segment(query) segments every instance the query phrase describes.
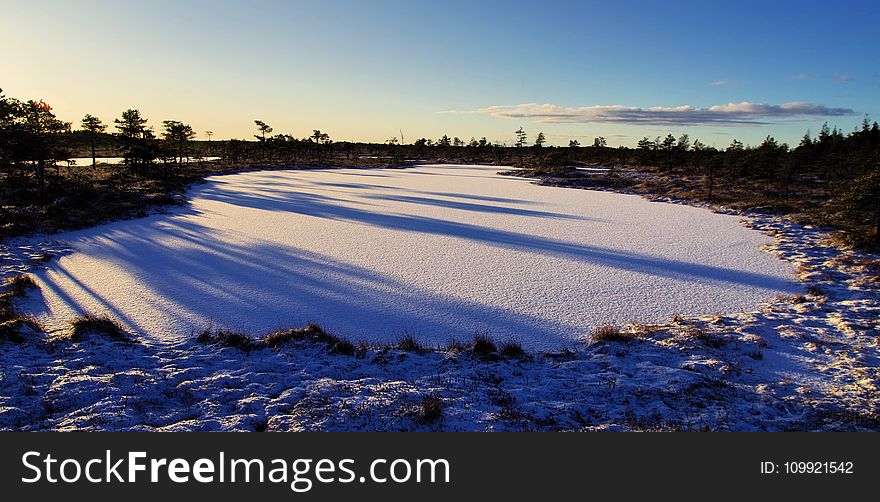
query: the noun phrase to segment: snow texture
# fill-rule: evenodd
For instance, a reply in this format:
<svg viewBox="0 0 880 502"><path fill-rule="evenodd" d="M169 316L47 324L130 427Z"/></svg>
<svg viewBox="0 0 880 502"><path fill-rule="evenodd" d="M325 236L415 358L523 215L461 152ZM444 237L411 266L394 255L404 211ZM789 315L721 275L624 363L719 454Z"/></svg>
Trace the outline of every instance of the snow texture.
<svg viewBox="0 0 880 502"><path fill-rule="evenodd" d="M438 165L402 170L321 170L261 171L214 177L190 191L191 204L169 213L52 236L72 250L34 274L42 292L21 308L57 330L81 314L111 315L138 337L155 342L177 342L211 326L256 334L315 321L331 332L356 342L388 343L408 334L428 345L442 345L454 339L468 340L478 331L499 340L515 339L531 350L554 350L574 345L599 325L663 321L678 313L685 316L751 310L772 297L802 292L791 265L760 249L773 239L740 225L738 217L686 206L651 202L637 196L536 186L527 179L496 176L497 167Z"/></svg>

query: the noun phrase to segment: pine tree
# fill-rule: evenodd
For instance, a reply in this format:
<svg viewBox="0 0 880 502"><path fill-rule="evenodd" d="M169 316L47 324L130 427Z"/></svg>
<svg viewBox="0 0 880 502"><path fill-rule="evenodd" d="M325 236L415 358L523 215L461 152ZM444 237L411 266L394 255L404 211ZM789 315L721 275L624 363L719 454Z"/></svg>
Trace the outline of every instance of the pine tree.
<svg viewBox="0 0 880 502"><path fill-rule="evenodd" d="M92 169L96 167L96 135L105 131L108 127L99 119L87 113L82 120L81 125L83 130L89 131L89 136L92 160Z"/></svg>

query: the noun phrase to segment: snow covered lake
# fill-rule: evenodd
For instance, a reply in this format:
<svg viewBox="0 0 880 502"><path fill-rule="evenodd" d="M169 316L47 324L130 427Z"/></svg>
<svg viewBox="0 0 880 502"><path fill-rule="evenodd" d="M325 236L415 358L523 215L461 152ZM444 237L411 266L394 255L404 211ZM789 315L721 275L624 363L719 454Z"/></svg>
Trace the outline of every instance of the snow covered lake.
<svg viewBox="0 0 880 502"><path fill-rule="evenodd" d="M792 266L759 249L772 239L740 225L737 218L687 206L651 202L635 195L535 186L526 179L496 175L498 167L440 165L401 170L316 170L262 171L215 177L190 191L191 204L164 214L51 236L74 249L33 274L42 288L24 306L50 327L58 327L82 313L109 314L146 341L173 342L208 327L240 330L255 334L315 322L352 341L393 342L408 333L429 344L470 340L477 331L500 340L514 338L530 349L557 349L584 338L596 325L666 321L675 314L690 315L749 310L775 295L801 293Z"/></svg>

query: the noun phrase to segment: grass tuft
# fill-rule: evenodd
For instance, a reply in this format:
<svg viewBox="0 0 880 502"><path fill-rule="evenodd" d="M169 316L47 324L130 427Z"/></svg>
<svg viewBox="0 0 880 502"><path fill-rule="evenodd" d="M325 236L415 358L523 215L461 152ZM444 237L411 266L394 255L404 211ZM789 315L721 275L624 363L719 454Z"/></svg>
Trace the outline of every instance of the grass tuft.
<svg viewBox="0 0 880 502"><path fill-rule="evenodd" d="M793 304L801 304L807 302L807 299L805 295L801 294L794 296L788 298L788 301Z"/></svg>
<svg viewBox="0 0 880 502"><path fill-rule="evenodd" d="M497 359L498 349L494 341L487 335L478 333L475 336L471 344L470 349L471 354L482 359Z"/></svg>
<svg viewBox="0 0 880 502"><path fill-rule="evenodd" d="M417 410L418 420L423 423L433 423L442 418L444 414L443 409L443 400L439 395L432 393L422 397Z"/></svg>
<svg viewBox="0 0 880 502"><path fill-rule="evenodd" d="M38 286L31 276L24 274L20 274L9 278L3 282L3 287L6 293L14 297L21 296L30 289L39 287Z"/></svg>
<svg viewBox="0 0 880 502"><path fill-rule="evenodd" d="M330 353L335 353L347 355L355 355L357 351L355 346L349 341L331 334L327 332L317 324L311 323L302 328L298 328L282 330L271 333L262 338L261 342L265 346L273 349L292 342L303 341L307 341L321 343L325 345Z"/></svg>
<svg viewBox="0 0 880 502"><path fill-rule="evenodd" d="M250 336L242 333L230 330L215 330L213 331L209 329L202 332L196 339L200 343L228 347L232 347L247 351L256 348L254 341Z"/></svg>
<svg viewBox="0 0 880 502"><path fill-rule="evenodd" d="M99 335L107 338L113 341L129 343L133 342L133 339L118 322L105 315L103 316L87 315L78 318L72 321L69 332L68 337L72 342L80 342L86 339L90 334Z"/></svg>
<svg viewBox="0 0 880 502"><path fill-rule="evenodd" d="M718 349L724 347L728 342L722 337L698 328L692 328L687 330L686 335L690 338L698 341L708 347Z"/></svg>
<svg viewBox="0 0 880 502"><path fill-rule="evenodd" d="M407 334L396 344L395 348L405 351L410 352L414 352L420 354L426 352L425 347L420 344L413 335Z"/></svg>
<svg viewBox="0 0 880 502"><path fill-rule="evenodd" d="M22 334L22 331L28 330L39 333L44 331L43 326L33 318L20 316L0 322L0 342L7 341L18 344L25 342L25 338Z"/></svg>
<svg viewBox="0 0 880 502"><path fill-rule="evenodd" d="M463 352L467 350L468 346L464 343L457 339L453 338L450 342L447 343L446 348L446 352L456 353Z"/></svg>
<svg viewBox="0 0 880 502"><path fill-rule="evenodd" d="M616 342L629 343L636 339L637 335L632 332L623 332L614 326L611 325L607 325L596 328L591 337L592 342L597 343Z"/></svg>
<svg viewBox="0 0 880 502"><path fill-rule="evenodd" d="M527 355L521 343L515 340L505 340L499 348L499 352L503 357L513 359L525 359Z"/></svg>

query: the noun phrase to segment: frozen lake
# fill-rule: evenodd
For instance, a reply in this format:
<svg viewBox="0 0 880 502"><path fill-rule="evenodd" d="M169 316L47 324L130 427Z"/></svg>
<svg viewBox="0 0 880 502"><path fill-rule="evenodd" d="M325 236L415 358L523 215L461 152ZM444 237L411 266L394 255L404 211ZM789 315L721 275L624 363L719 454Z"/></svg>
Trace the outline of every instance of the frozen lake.
<svg viewBox="0 0 880 502"><path fill-rule="evenodd" d="M665 321L675 314L704 314L752 309L773 296L800 292L792 267L759 249L771 239L738 224L738 218L691 207L651 202L637 196L536 186L525 179L494 175L499 167L443 166L396 170L360 170L262 171L215 177L191 190L191 205L167 214L51 236L70 244L74 251L48 264L48 269L35 274L42 288L26 305L43 321L56 328L80 313L109 314L149 341L175 341L207 327L236 329L256 334L313 321L354 341L391 342L408 333L427 343L441 344L454 339L467 341L478 331L500 339L515 338L531 349L557 349L585 336L597 325Z"/></svg>

